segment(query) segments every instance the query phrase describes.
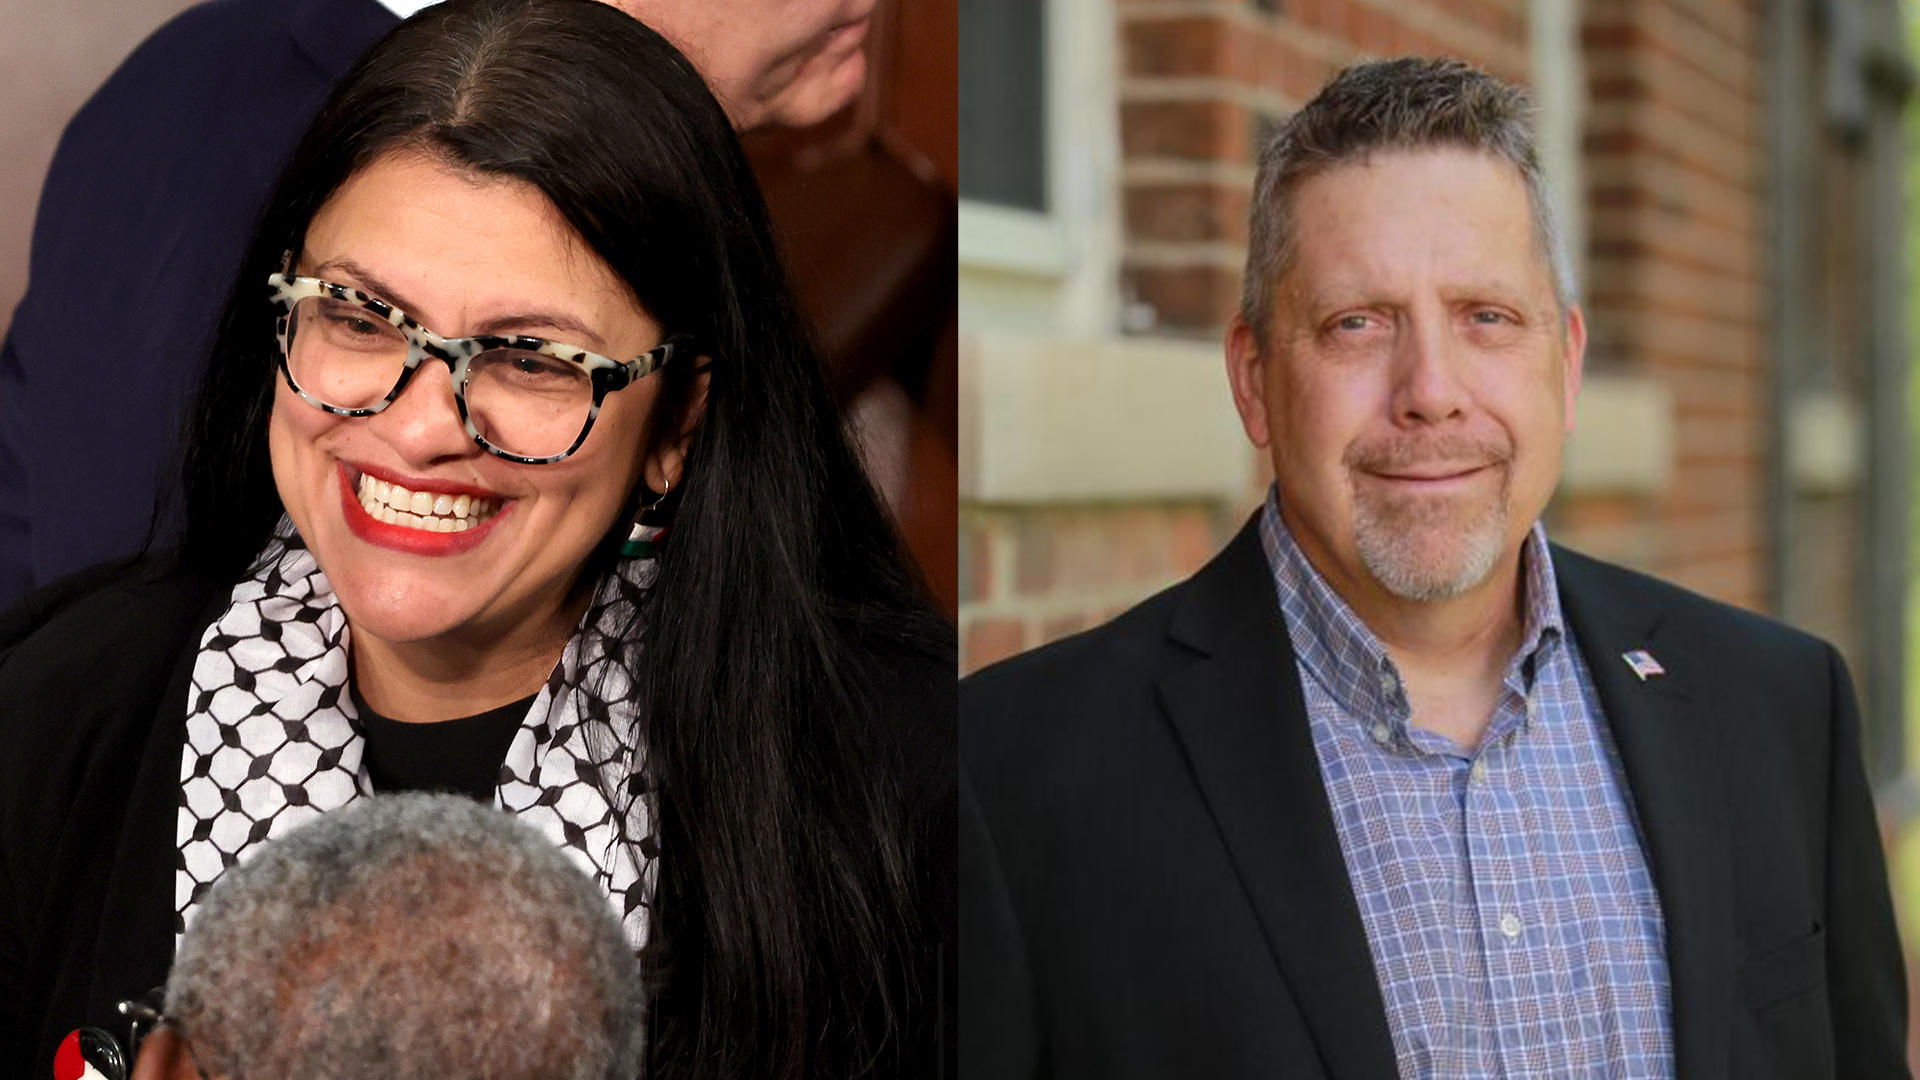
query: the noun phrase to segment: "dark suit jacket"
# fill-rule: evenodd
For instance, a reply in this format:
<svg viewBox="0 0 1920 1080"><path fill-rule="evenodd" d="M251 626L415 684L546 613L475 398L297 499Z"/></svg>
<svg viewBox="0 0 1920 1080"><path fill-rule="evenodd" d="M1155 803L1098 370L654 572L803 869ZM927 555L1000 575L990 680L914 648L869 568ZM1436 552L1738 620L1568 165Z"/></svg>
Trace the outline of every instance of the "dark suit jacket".
<svg viewBox="0 0 1920 1080"><path fill-rule="evenodd" d="M375 0L217 0L191 8L148 37L79 111L62 136L44 187L31 243L29 284L0 349L0 606L79 568L136 550L147 533L156 499L178 489L175 441L204 364L211 332L261 208L284 159L335 82L397 19Z"/></svg>
<svg viewBox="0 0 1920 1080"><path fill-rule="evenodd" d="M961 1077L968 1078L1300 1077L1369 1080L1397 1075L1385 1013L1310 736L1297 669L1254 525L1197 575L1100 628L995 666L961 683ZM1857 714L1844 666L1831 648L1803 633L1559 548L1554 553L1564 611L1592 673L1627 775L1665 915L1677 1073L1686 1080L1865 1080L1904 1076L1905 987L1875 820L1858 750ZM1640 682L1620 655L1647 648L1668 673Z"/></svg>

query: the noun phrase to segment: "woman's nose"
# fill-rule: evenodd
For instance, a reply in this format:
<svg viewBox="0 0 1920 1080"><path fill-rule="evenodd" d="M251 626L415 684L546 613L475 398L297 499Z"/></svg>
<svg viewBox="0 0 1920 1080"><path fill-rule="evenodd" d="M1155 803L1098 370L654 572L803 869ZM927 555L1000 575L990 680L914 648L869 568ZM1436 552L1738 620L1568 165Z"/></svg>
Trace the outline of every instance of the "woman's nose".
<svg viewBox="0 0 1920 1080"><path fill-rule="evenodd" d="M460 416L447 363L429 356L413 374L401 394L384 409L367 420L370 426L407 460L424 464L433 460L475 452L480 448L466 431Z"/></svg>

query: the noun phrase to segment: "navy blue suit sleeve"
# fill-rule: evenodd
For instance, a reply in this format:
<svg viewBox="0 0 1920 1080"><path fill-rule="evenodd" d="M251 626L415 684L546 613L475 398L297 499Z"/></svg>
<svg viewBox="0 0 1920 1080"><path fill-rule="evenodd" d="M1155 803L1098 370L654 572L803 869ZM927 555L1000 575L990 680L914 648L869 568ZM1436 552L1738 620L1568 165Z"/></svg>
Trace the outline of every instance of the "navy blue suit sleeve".
<svg viewBox="0 0 1920 1080"><path fill-rule="evenodd" d="M29 591L32 583L28 475L23 458L15 444L22 434L11 420L9 407L19 381L19 365L12 338L8 336L0 345L0 609L4 609Z"/></svg>
<svg viewBox="0 0 1920 1080"><path fill-rule="evenodd" d="M171 542L177 522L179 439L221 307L234 288L243 252L282 163L327 93L356 57L396 23L393 15L373 0L212 0L190 6L147 38L101 85L68 124L52 160L36 212L27 293L14 315L0 375L0 604L84 567Z"/></svg>

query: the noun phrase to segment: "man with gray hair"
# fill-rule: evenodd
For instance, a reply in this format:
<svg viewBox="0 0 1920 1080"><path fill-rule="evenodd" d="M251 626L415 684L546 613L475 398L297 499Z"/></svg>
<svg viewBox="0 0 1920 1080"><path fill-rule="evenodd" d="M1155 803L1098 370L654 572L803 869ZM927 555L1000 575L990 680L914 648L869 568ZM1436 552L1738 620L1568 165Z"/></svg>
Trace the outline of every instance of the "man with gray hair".
<svg viewBox="0 0 1920 1080"><path fill-rule="evenodd" d="M634 1080L641 1072L643 1013L639 970L616 915L599 889L552 842L503 813L455 795L405 794L364 798L266 846L215 883L183 937L165 990L164 1021L141 1048L133 1080L256 1080L449 1080Z"/></svg>
<svg viewBox="0 0 1920 1080"><path fill-rule="evenodd" d="M1832 647L1789 628L1549 544L1539 519L1557 483L1587 335L1539 176L1526 92L1453 60L1399 59L1347 68L1277 131L1260 158L1243 303L1226 336L1226 372L1246 435L1270 455L1276 484L1238 537L1194 577L1099 628L988 669L961 684L962 1077L1676 1078L1726 1080L1905 1077L1905 983L1848 678Z"/></svg>

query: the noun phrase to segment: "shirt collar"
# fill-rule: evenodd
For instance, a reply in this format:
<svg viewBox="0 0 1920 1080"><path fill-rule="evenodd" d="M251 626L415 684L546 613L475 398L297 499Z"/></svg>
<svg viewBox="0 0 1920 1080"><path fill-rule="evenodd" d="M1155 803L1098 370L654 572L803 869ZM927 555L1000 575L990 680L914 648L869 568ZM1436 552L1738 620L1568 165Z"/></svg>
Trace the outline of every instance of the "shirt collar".
<svg viewBox="0 0 1920 1080"><path fill-rule="evenodd" d="M1310 563L1280 517L1277 487L1271 485L1259 521L1260 535L1296 656L1307 672L1351 716L1385 721L1403 735L1409 712L1397 669L1382 642ZM1555 573L1543 524L1536 521L1522 545L1523 622L1521 643L1506 667L1505 684L1524 697L1529 692L1532 676L1565 635Z"/></svg>

